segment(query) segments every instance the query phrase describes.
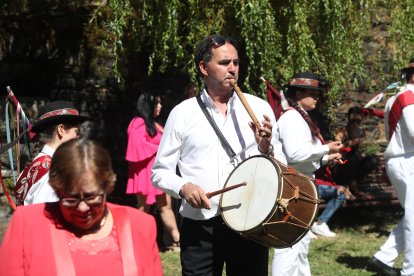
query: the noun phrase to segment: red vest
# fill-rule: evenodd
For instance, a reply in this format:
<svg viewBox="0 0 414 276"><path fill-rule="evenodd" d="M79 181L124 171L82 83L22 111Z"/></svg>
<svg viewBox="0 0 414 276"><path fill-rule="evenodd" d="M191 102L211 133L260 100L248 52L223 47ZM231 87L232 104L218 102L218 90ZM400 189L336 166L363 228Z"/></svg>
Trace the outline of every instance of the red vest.
<svg viewBox="0 0 414 276"><path fill-rule="evenodd" d="M42 178L45 174L49 172L50 165L51 161L51 156L45 155L35 159L28 165L25 168L18 179L14 189L15 196L17 205L24 205L24 200L28 192L32 186Z"/></svg>

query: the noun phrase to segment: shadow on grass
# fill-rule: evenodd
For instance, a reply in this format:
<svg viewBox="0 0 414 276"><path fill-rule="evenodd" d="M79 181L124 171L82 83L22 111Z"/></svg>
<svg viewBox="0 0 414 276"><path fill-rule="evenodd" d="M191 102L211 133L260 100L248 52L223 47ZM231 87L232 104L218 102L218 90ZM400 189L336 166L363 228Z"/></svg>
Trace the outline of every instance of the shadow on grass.
<svg viewBox="0 0 414 276"><path fill-rule="evenodd" d="M357 270L364 269L366 268L367 264L371 257L361 256L351 256L348 254L343 254L339 256L338 256L336 260L339 263L346 265L348 268Z"/></svg>
<svg viewBox="0 0 414 276"><path fill-rule="evenodd" d="M384 236L388 236L390 232L387 226L391 223L397 224L403 215L403 211L401 206L376 206L374 207L366 207L344 208L340 208L335 214L329 222L330 226L332 225L334 229L339 229L350 228L359 231L363 231L366 233L378 233L378 237Z"/></svg>

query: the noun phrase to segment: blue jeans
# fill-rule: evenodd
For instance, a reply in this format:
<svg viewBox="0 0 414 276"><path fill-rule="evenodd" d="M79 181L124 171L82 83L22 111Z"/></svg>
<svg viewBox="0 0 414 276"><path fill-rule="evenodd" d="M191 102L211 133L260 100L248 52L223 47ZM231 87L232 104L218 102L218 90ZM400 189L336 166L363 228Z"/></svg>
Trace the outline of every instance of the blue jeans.
<svg viewBox="0 0 414 276"><path fill-rule="evenodd" d="M321 215L320 215L318 220L322 222L327 223L331 217L332 217L335 212L342 204L346 199L345 194L339 192L336 187L325 185L317 185L318 195L319 193L319 198L320 198L324 199L327 203L325 208Z"/></svg>

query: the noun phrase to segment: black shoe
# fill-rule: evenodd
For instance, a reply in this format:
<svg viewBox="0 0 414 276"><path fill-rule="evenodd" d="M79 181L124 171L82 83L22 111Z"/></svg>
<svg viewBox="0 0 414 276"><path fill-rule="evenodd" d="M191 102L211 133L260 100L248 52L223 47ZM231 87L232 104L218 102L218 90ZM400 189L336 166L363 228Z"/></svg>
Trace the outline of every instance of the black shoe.
<svg viewBox="0 0 414 276"><path fill-rule="evenodd" d="M372 257L368 263L368 264L366 268L369 271L376 272L379 274L377 275L392 276L398 276L400 275L399 271L385 264L379 260L375 257Z"/></svg>

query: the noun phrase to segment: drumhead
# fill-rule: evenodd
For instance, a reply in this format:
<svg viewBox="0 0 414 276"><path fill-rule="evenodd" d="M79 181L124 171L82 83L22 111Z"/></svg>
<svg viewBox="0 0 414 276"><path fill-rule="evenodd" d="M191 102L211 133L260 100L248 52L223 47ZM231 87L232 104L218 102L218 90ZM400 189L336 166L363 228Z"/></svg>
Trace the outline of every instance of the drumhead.
<svg viewBox="0 0 414 276"><path fill-rule="evenodd" d="M279 168L275 162L267 157L261 156L254 156L247 159L234 169L225 183L225 187L229 187L246 181L247 185L240 187L222 194L220 201L221 214L226 224L235 231L247 231L252 229L259 225L274 212L274 208L278 197L280 178Z"/></svg>

